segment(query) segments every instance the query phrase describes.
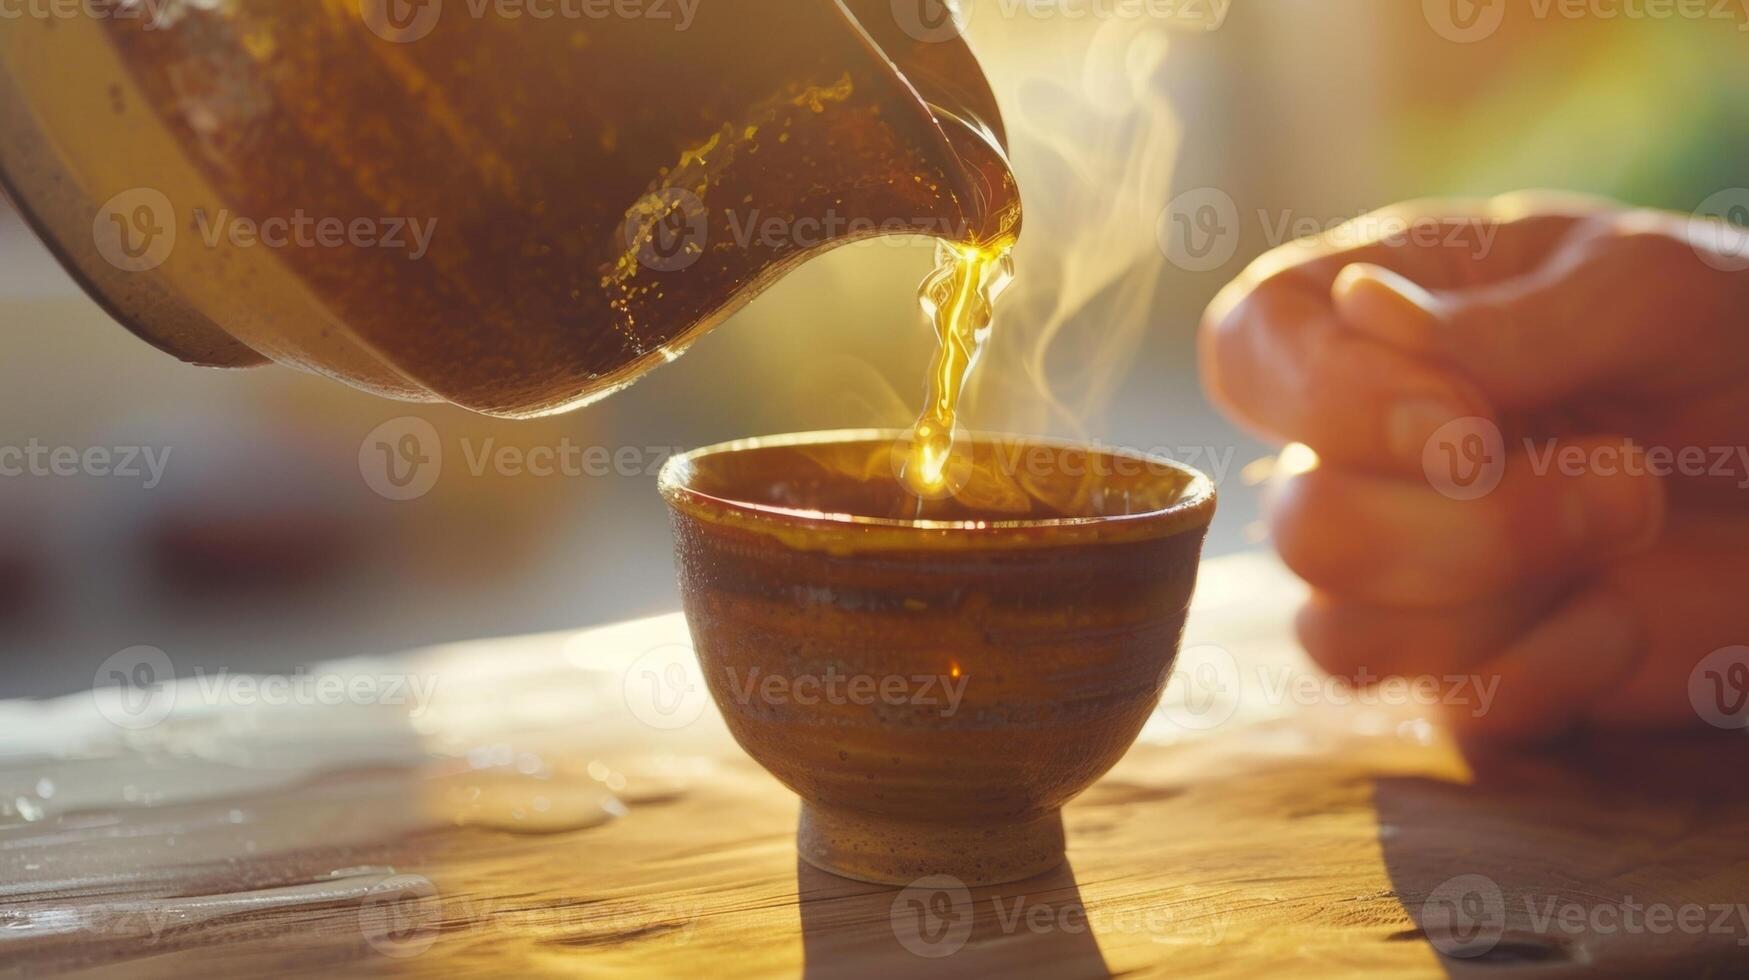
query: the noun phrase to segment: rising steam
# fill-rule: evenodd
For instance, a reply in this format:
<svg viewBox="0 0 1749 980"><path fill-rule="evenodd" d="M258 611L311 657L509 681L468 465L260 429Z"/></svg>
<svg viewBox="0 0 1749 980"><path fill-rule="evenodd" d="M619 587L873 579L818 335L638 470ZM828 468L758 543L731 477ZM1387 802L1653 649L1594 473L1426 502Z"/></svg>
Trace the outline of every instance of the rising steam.
<svg viewBox="0 0 1749 980"><path fill-rule="evenodd" d="M1167 102L1160 76L1169 41L1167 23L1148 19L1110 19L1097 23L1040 21L998 15L1004 4L978 6L968 32L995 86L1008 128L1011 155L1025 207L1025 227L1015 254L1017 277L1003 299L984 365L971 384L965 418L972 428L1037 433L1062 432L1086 439L1096 427L1149 329L1165 262L1155 234L1157 218L1168 203L1179 128Z"/></svg>

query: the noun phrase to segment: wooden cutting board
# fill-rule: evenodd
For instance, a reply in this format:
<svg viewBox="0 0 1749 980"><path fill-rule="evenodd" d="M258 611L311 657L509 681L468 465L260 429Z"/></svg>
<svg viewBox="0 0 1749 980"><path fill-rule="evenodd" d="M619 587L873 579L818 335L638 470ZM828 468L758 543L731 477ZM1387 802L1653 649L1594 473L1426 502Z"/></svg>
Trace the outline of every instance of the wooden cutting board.
<svg viewBox="0 0 1749 980"><path fill-rule="evenodd" d="M118 686L53 702L0 702L0 973L149 977L318 974L679 976L1100 975L1132 972L1179 976L1526 975L1749 973L1749 743L1737 737L1581 741L1543 754L1465 755L1408 695L1362 698L1322 680L1292 645L1289 622L1301 589L1270 557L1241 555L1207 564L1174 684L1139 743L1111 773L1067 810L1069 865L1022 884L966 890L944 881L897 889L849 882L799 864L792 849L797 801L737 750L687 662L685 623L675 615L576 633L488 641L324 666L279 681L209 675L159 685L170 670L149 651L117 654Z"/></svg>

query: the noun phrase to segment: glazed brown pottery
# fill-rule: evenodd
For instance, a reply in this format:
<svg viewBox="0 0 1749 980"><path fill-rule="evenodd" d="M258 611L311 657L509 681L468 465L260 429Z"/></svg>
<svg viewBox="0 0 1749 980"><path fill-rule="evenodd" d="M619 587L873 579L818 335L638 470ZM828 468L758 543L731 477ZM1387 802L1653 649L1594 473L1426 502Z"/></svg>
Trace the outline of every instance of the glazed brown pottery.
<svg viewBox="0 0 1749 980"><path fill-rule="evenodd" d="M669 461L660 483L672 510L684 603L701 668L732 733L748 753L803 799L797 848L809 864L853 879L899 884L942 873L972 884L1012 881L1049 871L1063 860L1062 806L1116 763L1156 706L1176 654L1215 497L1208 478L1168 460L1042 441L976 436L970 448L970 477L953 497L920 507L893 476L894 459L906 450L899 433L866 431L783 436L708 447Z"/></svg>
<svg viewBox="0 0 1749 980"><path fill-rule="evenodd" d="M553 413L606 395L668 360L798 263L847 242L887 233L978 240L1015 195L1000 115L982 71L951 21L923 31L916 7L882 0L740 0L648 9L651 16L541 17L489 5L396 0L129 2L113 16L0 16L0 185L68 270L118 320L154 346L192 363L238 367L277 361L405 400L448 401L483 413L519 417Z"/></svg>

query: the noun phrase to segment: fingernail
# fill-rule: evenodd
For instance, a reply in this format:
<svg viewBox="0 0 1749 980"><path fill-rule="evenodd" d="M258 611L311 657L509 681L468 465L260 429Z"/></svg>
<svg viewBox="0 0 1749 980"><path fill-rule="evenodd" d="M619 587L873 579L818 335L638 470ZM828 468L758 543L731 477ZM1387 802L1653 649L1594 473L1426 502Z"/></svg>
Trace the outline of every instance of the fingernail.
<svg viewBox="0 0 1749 980"><path fill-rule="evenodd" d="M1568 491L1563 502L1562 518L1569 538L1591 549L1598 549L1612 556L1635 553L1648 547L1661 536L1664 506L1662 485L1656 478L1613 474L1608 476L1590 475L1579 478Z"/></svg>
<svg viewBox="0 0 1749 980"><path fill-rule="evenodd" d="M1422 463L1426 446L1439 430L1449 423L1472 414L1441 398L1424 396L1405 399L1394 406L1388 415L1386 436L1389 450L1400 460L1419 467Z"/></svg>
<svg viewBox="0 0 1749 980"><path fill-rule="evenodd" d="M1332 297L1338 309L1352 326L1390 342L1417 349L1427 347L1432 342L1438 302L1434 295L1416 283L1383 267L1359 263L1344 267L1332 285Z"/></svg>
<svg viewBox="0 0 1749 980"><path fill-rule="evenodd" d="M1426 312L1434 310L1437 305L1437 299L1431 292L1413 281L1385 267L1367 263L1355 263L1344 268L1338 276L1334 288L1339 295L1356 289L1375 288L1412 307L1414 312Z"/></svg>

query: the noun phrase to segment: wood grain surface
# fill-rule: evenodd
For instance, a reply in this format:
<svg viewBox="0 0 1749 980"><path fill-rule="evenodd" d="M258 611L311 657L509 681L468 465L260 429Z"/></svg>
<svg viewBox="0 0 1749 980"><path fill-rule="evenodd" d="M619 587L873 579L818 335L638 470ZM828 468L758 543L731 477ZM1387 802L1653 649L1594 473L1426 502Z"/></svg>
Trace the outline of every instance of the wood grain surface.
<svg viewBox="0 0 1749 980"><path fill-rule="evenodd" d="M61 701L0 703L0 973L144 977L243 975L926 976L1351 976L1749 975L1749 746L1742 738L1586 739L1540 753L1465 753L1428 720L1430 694L1464 711L1480 690L1390 688L1365 697L1327 683L1295 651L1288 623L1300 589L1272 559L1240 555L1206 567L1177 676L1140 742L1108 776L1068 808L1069 866L1037 880L969 891L939 880L900 889L851 883L798 864L793 849L797 800L737 750L688 664L685 625L676 615L584 632L483 642L323 666L279 682L206 674L167 685L151 652L118 653L114 685Z"/></svg>

